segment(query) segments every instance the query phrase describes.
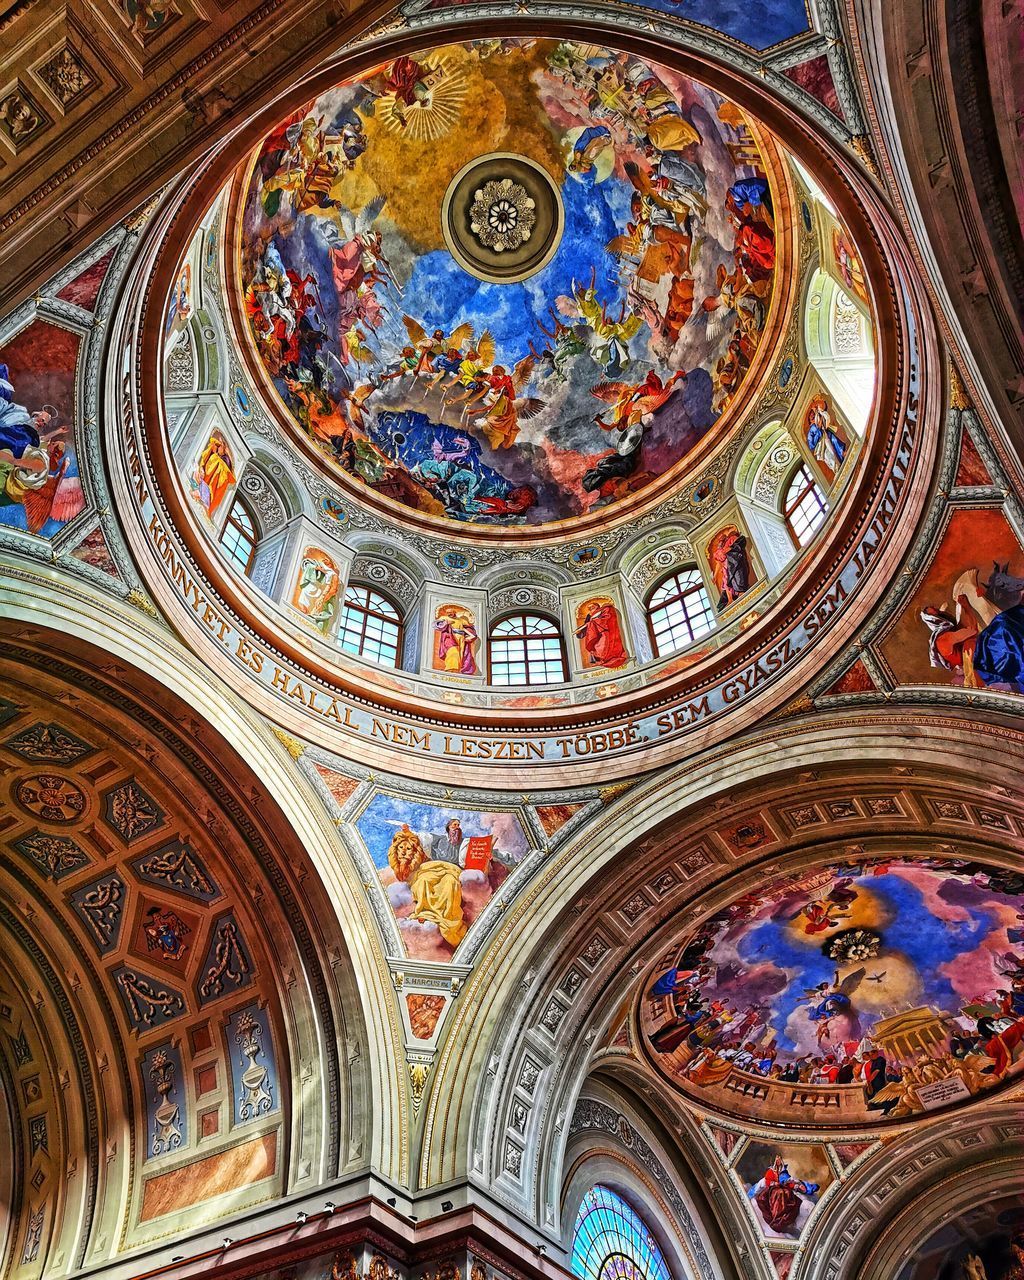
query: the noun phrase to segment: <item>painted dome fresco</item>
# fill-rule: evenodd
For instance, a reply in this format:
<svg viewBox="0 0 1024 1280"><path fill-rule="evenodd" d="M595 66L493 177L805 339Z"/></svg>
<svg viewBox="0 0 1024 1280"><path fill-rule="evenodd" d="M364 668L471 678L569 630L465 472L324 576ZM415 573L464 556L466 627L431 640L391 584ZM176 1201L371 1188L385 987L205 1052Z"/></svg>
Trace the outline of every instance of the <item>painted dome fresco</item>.
<svg viewBox="0 0 1024 1280"><path fill-rule="evenodd" d="M644 1046L650 1060L673 1084L701 1104L751 1118L795 1126L828 1123L838 1126L906 1119L967 1102L1021 1073L1015 1047L1020 1034L1019 945L1024 936L1024 875L970 861L893 858L821 867L778 878L730 903L680 939L646 987L639 1011Z"/></svg>
<svg viewBox="0 0 1024 1280"><path fill-rule="evenodd" d="M903 437L875 431L904 385L882 375L904 328L878 324L882 268L868 222L833 170L806 168L799 143L756 97L738 106L709 64L542 37L447 44L326 66L189 179L179 205L168 204L143 340L159 350L160 381L145 419L155 470L142 498L147 541L162 545L160 576L176 595L191 581L162 538L173 533L247 638L228 647L247 685L351 748L393 751L387 715L428 714L446 732L413 735L439 771L454 751L462 769L491 770L509 732L540 770L591 752L670 755L795 682L805 652L852 609L879 535L868 526ZM873 486L868 506L847 500Z"/></svg>
<svg viewBox="0 0 1024 1280"><path fill-rule="evenodd" d="M294 426L332 472L422 515L474 526L537 526L587 515L649 490L725 429L768 327L775 289L779 197L771 142L732 102L687 77L627 53L567 41L502 39L431 48L377 66L328 90L281 122L259 145L235 209L239 291L251 352Z"/></svg>

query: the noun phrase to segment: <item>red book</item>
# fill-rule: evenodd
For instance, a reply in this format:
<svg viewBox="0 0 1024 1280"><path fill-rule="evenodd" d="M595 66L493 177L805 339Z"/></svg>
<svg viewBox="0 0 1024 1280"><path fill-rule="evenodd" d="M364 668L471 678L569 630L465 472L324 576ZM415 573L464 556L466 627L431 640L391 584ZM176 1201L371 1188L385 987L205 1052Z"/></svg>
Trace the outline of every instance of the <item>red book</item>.
<svg viewBox="0 0 1024 1280"><path fill-rule="evenodd" d="M491 861L493 836L469 836L466 849L465 869L487 873Z"/></svg>

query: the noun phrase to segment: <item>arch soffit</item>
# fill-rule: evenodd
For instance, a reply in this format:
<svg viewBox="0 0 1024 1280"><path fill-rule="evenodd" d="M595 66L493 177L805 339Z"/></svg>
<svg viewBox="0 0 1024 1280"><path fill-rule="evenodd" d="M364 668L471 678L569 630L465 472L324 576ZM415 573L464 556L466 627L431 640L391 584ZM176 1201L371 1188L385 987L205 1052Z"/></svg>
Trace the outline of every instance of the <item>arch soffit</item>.
<svg viewBox="0 0 1024 1280"><path fill-rule="evenodd" d="M1024 1157L1024 1132L1018 1091L1016 1098L961 1118L956 1125L940 1122L922 1125L897 1142L885 1144L856 1170L830 1214L818 1217L802 1245L792 1280L853 1280L860 1276L897 1276L900 1266L942 1223L969 1208L1003 1194L1019 1196L1021 1162Z"/></svg>
<svg viewBox="0 0 1024 1280"><path fill-rule="evenodd" d="M966 839L1005 858L1022 840L993 830L978 820L976 802L1013 812L1012 830L1024 829L1024 812L1016 802L1018 766L1024 754L1009 727L975 724L959 716L888 710L879 716L845 713L782 725L629 788L597 826L574 839L516 901L464 991L439 1059L429 1101L419 1185L441 1182L465 1172L490 1179L496 1194L543 1222L546 1207L557 1203L564 1154L565 1124L596 1048L620 1016L638 977L671 932L673 918L683 906L726 884L734 894L745 872L781 857L820 856L830 840L841 856L851 840L865 848L890 842L951 850ZM763 813L776 837L765 852L738 850L721 834L742 825L751 813ZM942 818L938 800L962 795L974 817L970 828ZM854 785L864 794L850 819L829 820L826 801L849 795ZM878 797L896 804L904 820L886 819L891 834L883 839L867 799ZM814 826L800 830L792 812L807 803L812 783L820 797ZM527 1108L518 1133L508 1125L517 1101ZM636 852L643 853L643 877L637 877Z"/></svg>
<svg viewBox="0 0 1024 1280"><path fill-rule="evenodd" d="M151 721L170 733L184 759L197 743L207 764L206 780L215 777L222 814L251 814L275 833L263 849L292 849L281 885L288 884L307 939L292 963L306 974L291 990L299 1002L316 1000L317 983L324 995L303 1016L301 1040L292 1046L297 1085L300 1063L335 1063L350 1077L339 1087L320 1069L312 1092L303 1086L304 1109L312 1102L301 1162L293 1150L292 1169L315 1183L346 1169L374 1163L385 1175L400 1180L409 1149L389 1128L403 1124L405 1100L394 1059L398 1033L385 987L386 974L376 938L361 909L362 890L337 854L327 818L289 762L285 752L237 699L217 686L147 618L129 614L107 597L79 602L76 591L63 594L63 612L6 601L8 648L26 641L25 662L31 649L47 655L50 634L39 627L49 613L60 630L59 652L75 670L74 682L111 690L112 695L158 709ZM295 880L292 872L308 859L319 874ZM263 808L239 804L239 786L243 795L263 796ZM77 602L82 626L67 630ZM181 737L173 721L186 726L187 739ZM107 662L95 656L100 642ZM331 918L340 922L332 939ZM58 659L39 659L59 668ZM333 1144L335 1155L324 1159Z"/></svg>
<svg viewBox="0 0 1024 1280"><path fill-rule="evenodd" d="M13 798L6 827L10 851L0 873L13 891L27 894L30 930L8 914L5 928L16 950L28 952L60 1024L73 1039L62 1065L79 1064L80 1104L64 1147L66 1168L98 1166L83 1217L91 1262L140 1245L202 1217L221 1216L253 1197L241 1187L226 1202L212 1167L232 1148L247 1143L247 1165L287 1190L330 1178L366 1140L351 1104L356 1091L344 1056L364 1038L324 975L332 945L340 963L345 945L328 931L321 951L304 914L324 916L315 894L296 892L274 858L274 848L288 856L294 841L224 741L203 742L202 727L179 703L143 704L125 694L121 670L108 683L87 667L59 658L37 630L26 646L13 639L6 647L4 753L16 761L4 771ZM210 1111L234 1076L234 1021L243 1006L263 1023L256 1042L267 1082L247 1112ZM46 1266L59 1265L59 1232L67 1225L45 1206L42 1221ZM154 1071L162 1055L174 1112L162 1120L151 1108ZM322 1068L299 1102L289 1088L315 1060ZM193 1097L187 1066L199 1056L208 1079ZM212 1145L198 1146L201 1115L217 1113ZM254 911L275 943L273 965ZM177 1154L190 1164L190 1178L179 1182ZM238 891L241 877L254 887L251 901ZM187 725L188 741L171 728L172 718ZM146 922L157 911L159 932L151 936ZM239 810L239 791L256 812ZM225 1027L227 1058L218 1048Z"/></svg>
<svg viewBox="0 0 1024 1280"><path fill-rule="evenodd" d="M704 1155L700 1134L686 1114L667 1122L666 1115L643 1096L647 1082L626 1064L623 1070L600 1069L589 1073L583 1085L569 1118L556 1226L566 1250L571 1250L575 1218L584 1194L596 1182L605 1182L634 1204L662 1247L674 1276L713 1280L733 1274L756 1249L757 1239L742 1215L730 1213L730 1205L723 1202L714 1165Z"/></svg>

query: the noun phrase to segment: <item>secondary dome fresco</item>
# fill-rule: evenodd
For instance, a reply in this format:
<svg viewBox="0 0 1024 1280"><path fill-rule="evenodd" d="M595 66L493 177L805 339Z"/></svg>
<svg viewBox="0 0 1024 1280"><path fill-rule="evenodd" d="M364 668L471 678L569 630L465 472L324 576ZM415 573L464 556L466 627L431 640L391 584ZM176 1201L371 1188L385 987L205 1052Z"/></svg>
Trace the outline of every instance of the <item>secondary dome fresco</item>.
<svg viewBox="0 0 1024 1280"><path fill-rule="evenodd" d="M945 857L874 859L817 868L775 879L730 904L684 935L641 998L640 1017L645 1049L654 1065L696 1102L750 1118L795 1126L830 1124L836 1126L905 1119L968 1101L1022 1072L1015 1050L1020 1036L1019 949L1024 915L1024 876L1017 872Z"/></svg>
<svg viewBox="0 0 1024 1280"><path fill-rule="evenodd" d="M238 286L253 351L290 416L332 468L417 513L472 525L540 525L585 515L639 493L682 461L725 420L765 333L775 283L777 198L764 138L736 106L702 84L631 54L557 40L492 39L433 48L381 64L328 90L280 123L259 145L236 209Z"/></svg>

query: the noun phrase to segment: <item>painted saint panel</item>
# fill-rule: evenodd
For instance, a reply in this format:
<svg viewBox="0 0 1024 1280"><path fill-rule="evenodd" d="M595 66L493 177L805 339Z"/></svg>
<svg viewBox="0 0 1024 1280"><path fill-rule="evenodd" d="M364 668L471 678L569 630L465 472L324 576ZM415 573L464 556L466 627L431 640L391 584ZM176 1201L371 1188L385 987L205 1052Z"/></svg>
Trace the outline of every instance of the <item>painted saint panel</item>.
<svg viewBox="0 0 1024 1280"><path fill-rule="evenodd" d="M432 667L437 671L468 676L479 675L477 656L480 639L473 610L465 606L450 603L438 606L435 612L433 640Z"/></svg>
<svg viewBox="0 0 1024 1280"><path fill-rule="evenodd" d="M828 395L814 395L805 412L802 427L808 448L817 462L826 481L830 486L834 482L850 449L849 436L832 409Z"/></svg>
<svg viewBox="0 0 1024 1280"><path fill-rule="evenodd" d="M192 495L210 520L214 521L228 493L236 483L235 461L233 453L222 432L214 430L209 435L198 455L194 469L190 478Z"/></svg>
<svg viewBox="0 0 1024 1280"><path fill-rule="evenodd" d="M326 93L281 123L261 144L244 194L240 250L242 307L256 352L296 424L338 469L395 502L432 516L478 524L542 524L585 514L643 489L690 453L732 401L756 352L771 301L775 271L775 222L764 156L743 113L706 87L650 62L590 44L509 38L433 48L396 59Z"/></svg>
<svg viewBox="0 0 1024 1280"><path fill-rule="evenodd" d="M381 793L372 798L354 825L377 868L408 954L415 959L444 961L450 959L470 925L517 864L529 852L530 843L518 814L437 805Z"/></svg>
<svg viewBox="0 0 1024 1280"><path fill-rule="evenodd" d="M796 1125L868 1123L912 1117L966 1102L1024 1071L1024 876L964 859L865 860L817 868L773 880L715 913L695 932L686 933L641 1000L640 1017L650 1058L678 1087L710 1106L749 1117Z"/></svg>
<svg viewBox="0 0 1024 1280"><path fill-rule="evenodd" d="M1024 689L1024 551L1002 512L993 508L954 511L933 560L920 584L880 649L899 682L910 684L939 684L963 688L1019 693Z"/></svg>
<svg viewBox="0 0 1024 1280"><path fill-rule="evenodd" d="M35 320L0 347L0 523L49 538L83 510L85 501L79 474L76 434L77 419L76 386L81 337L46 321Z"/></svg>
<svg viewBox="0 0 1024 1280"><path fill-rule="evenodd" d="M575 613L575 634L579 646L580 660L585 670L596 668L618 669L629 663L629 656L622 633L619 612L613 600L606 596L597 596L580 603Z"/></svg>
<svg viewBox="0 0 1024 1280"><path fill-rule="evenodd" d="M178 278L169 298L164 333L165 341L172 345L171 340L185 328L192 314L192 284L191 263L185 262L181 267Z"/></svg>
<svg viewBox="0 0 1024 1280"><path fill-rule="evenodd" d="M755 577L749 554L747 536L733 523L717 531L706 545L705 553L712 576L719 593L716 608L721 611L730 605L754 585Z"/></svg>
<svg viewBox="0 0 1024 1280"><path fill-rule="evenodd" d="M831 244L834 269L849 295L858 297L865 306L869 305L864 269L847 231L841 227L834 227L832 231Z"/></svg>
<svg viewBox="0 0 1024 1280"><path fill-rule="evenodd" d="M835 1179L825 1148L817 1144L773 1144L751 1141L744 1149L737 1162L736 1169L762 1232L768 1239L795 1240L799 1238L821 1195Z"/></svg>
<svg viewBox="0 0 1024 1280"><path fill-rule="evenodd" d="M307 547L304 551L298 568L292 598L292 606L322 633L328 634L337 609L339 574L335 561L325 552L315 547Z"/></svg>

